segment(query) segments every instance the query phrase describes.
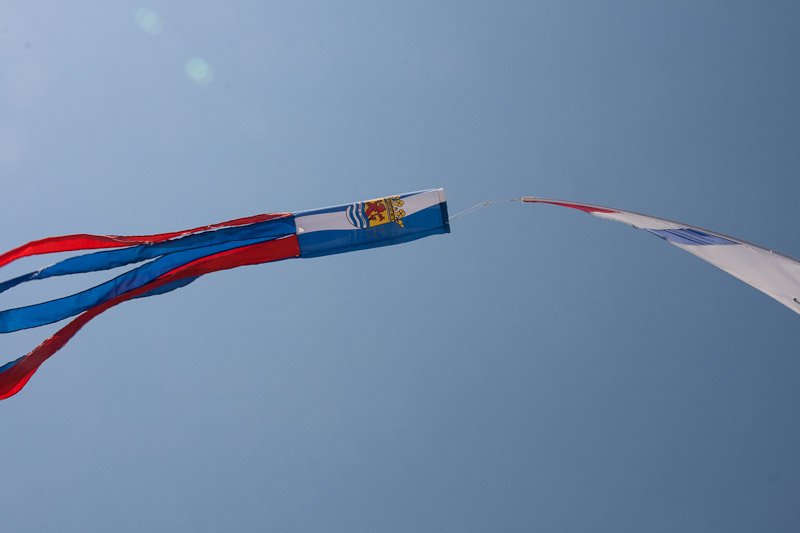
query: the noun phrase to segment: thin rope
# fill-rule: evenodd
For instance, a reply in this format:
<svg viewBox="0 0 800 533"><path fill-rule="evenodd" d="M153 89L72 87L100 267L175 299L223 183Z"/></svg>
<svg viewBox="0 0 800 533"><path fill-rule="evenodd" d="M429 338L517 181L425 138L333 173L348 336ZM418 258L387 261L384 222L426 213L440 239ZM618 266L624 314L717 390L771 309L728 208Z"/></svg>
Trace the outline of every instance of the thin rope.
<svg viewBox="0 0 800 533"><path fill-rule="evenodd" d="M451 221L456 218L469 214L478 210L486 206L502 203L512 202L521 200L523 198L521 197L511 199L507 200L495 201L491 201L479 203L454 215L450 216L449 218Z"/></svg>

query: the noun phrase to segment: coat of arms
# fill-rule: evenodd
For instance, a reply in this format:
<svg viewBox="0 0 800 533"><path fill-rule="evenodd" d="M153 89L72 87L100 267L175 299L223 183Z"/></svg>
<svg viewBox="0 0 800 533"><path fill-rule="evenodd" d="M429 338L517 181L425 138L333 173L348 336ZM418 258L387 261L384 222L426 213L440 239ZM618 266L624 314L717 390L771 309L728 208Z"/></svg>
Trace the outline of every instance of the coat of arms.
<svg viewBox="0 0 800 533"><path fill-rule="evenodd" d="M352 204L346 210L346 215L349 222L354 226L358 228L366 228L388 223L393 222L403 227L403 218L406 213L402 208L404 201L398 196L394 196Z"/></svg>

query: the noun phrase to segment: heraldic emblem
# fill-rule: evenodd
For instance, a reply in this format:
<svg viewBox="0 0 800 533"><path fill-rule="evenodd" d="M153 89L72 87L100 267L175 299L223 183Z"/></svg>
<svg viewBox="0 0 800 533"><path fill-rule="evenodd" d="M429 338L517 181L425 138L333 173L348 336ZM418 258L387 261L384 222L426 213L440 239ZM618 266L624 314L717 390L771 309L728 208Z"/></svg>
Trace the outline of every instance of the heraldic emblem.
<svg viewBox="0 0 800 533"><path fill-rule="evenodd" d="M403 218L406 214L402 208L404 202L399 195L385 198L356 203L347 207L346 212L347 219L351 224L357 228L366 228L388 223L393 222L403 227Z"/></svg>

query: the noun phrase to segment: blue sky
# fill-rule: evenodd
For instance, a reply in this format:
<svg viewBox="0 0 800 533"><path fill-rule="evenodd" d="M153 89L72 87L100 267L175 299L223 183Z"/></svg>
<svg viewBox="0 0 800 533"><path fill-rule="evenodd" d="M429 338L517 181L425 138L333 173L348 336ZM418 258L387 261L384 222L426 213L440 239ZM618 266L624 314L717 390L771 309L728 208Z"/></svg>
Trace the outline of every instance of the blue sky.
<svg viewBox="0 0 800 533"><path fill-rule="evenodd" d="M3 527L16 532L63 531L797 531L800 526L800 422L798 316L753 288L644 232L562 208L505 202L453 220L452 233L394 247L308 260L295 260L214 274L169 295L127 303L100 316L42 368L24 391L0 405ZM68 233L146 234L188 228L258 213L301 210L444 186L452 214L484 201L534 195L614 206L706 227L800 257L800 158L799 8L792 2L150 2L46 2L7 0L0 7L0 249L7 250L34 239ZM2 295L2 309L60 296L99 281L88 275L33 283ZM2 364L28 352L59 326L1 336ZM4 267L3 280L52 261L39 258Z"/></svg>

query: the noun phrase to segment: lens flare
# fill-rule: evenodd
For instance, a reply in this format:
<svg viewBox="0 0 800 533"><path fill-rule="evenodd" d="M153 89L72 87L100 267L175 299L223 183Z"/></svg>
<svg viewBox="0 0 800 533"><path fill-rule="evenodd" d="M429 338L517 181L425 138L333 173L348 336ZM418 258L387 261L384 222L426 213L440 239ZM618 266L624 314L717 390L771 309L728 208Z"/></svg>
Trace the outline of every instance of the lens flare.
<svg viewBox="0 0 800 533"><path fill-rule="evenodd" d="M162 31L163 25L162 21L158 15L148 8L141 8L136 11L134 18L138 26L147 33L151 35L157 35Z"/></svg>
<svg viewBox="0 0 800 533"><path fill-rule="evenodd" d="M213 72L212 70L206 61L200 58L192 58L187 61L185 68L186 73L192 80L201 85L207 85L213 81Z"/></svg>

